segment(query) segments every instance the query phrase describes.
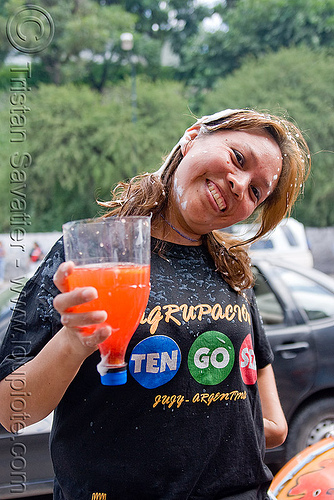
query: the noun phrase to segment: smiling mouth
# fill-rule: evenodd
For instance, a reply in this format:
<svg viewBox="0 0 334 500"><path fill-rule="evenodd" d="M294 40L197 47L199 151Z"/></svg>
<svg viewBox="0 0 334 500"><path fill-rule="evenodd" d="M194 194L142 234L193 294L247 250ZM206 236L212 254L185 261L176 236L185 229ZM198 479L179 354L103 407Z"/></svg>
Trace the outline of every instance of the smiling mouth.
<svg viewBox="0 0 334 500"><path fill-rule="evenodd" d="M226 208L226 203L224 199L221 195L218 189L214 183L209 180L206 180L208 188L214 199L220 211L224 211Z"/></svg>

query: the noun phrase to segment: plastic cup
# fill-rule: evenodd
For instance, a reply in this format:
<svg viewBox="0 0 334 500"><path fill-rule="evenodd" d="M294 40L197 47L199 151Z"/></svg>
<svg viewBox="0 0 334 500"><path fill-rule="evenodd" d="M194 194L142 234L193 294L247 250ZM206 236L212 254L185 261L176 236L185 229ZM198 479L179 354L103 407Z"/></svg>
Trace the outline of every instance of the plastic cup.
<svg viewBox="0 0 334 500"><path fill-rule="evenodd" d="M87 219L69 222L63 225L63 235L66 261L73 261L75 266L74 271L68 277L69 291L79 287L94 286L98 293L98 298L86 303L71 308L70 312L84 312L98 310L105 310L108 316L104 324L81 327L82 335L88 336L103 325L108 324L112 330L111 336L99 345L101 360L97 367L103 385L118 385L126 383L127 377L127 366L125 360L125 355L128 344L142 317L147 304L150 288L150 217L134 216L127 217L111 217L99 220L93 219Z"/></svg>

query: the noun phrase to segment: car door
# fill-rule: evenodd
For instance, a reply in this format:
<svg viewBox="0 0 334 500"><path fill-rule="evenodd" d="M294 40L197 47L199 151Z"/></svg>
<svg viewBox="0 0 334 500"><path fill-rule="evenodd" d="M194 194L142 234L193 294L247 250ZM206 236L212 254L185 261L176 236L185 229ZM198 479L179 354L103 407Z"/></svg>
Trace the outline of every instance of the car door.
<svg viewBox="0 0 334 500"><path fill-rule="evenodd" d="M0 498L5 499L17 498L34 495L48 494L52 493L53 487L53 469L49 449L49 438L52 420L52 414L41 421L28 427L17 433L13 434L9 433L0 425Z"/></svg>
<svg viewBox="0 0 334 500"><path fill-rule="evenodd" d="M302 273L295 270L278 267L280 276L284 281L288 288L297 306L305 318L305 320L311 331L315 346L314 351L317 360L312 389L313 393L327 390L327 397L334 386L334 365L333 361L334 351L334 283L325 275L314 270Z"/></svg>
<svg viewBox="0 0 334 500"><path fill-rule="evenodd" d="M275 356L273 366L282 407L288 421L294 410L312 389L317 367L317 358L313 331L302 311L300 311L289 289L281 277L281 273L277 271L276 267L266 262L260 263L255 268L256 280L255 291L258 305L264 324L265 329Z"/></svg>

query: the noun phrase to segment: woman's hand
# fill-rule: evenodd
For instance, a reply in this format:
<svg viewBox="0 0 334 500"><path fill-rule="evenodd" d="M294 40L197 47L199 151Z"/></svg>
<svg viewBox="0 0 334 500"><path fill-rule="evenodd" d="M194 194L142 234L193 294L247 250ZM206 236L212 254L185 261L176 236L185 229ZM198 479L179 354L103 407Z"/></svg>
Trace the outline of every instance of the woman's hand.
<svg viewBox="0 0 334 500"><path fill-rule="evenodd" d="M111 333L111 326L104 325L96 329L92 335L86 336L81 333L81 327L98 324L105 322L107 318L107 311L96 311L80 313L70 312L69 309L73 307L96 299L98 296L97 290L93 287L87 287L77 288L72 291L68 291L68 285L67 278L73 271L74 267L74 263L70 261L61 264L54 276L54 282L57 287L62 293L56 296L53 303L55 308L59 313L61 317L61 322L65 328L67 335L75 350L80 349L87 356L96 350L99 344L108 338Z"/></svg>
<svg viewBox="0 0 334 500"><path fill-rule="evenodd" d="M106 311L97 311L81 313L68 312L68 308L85 303L97 298L97 290L92 287L82 287L69 292L67 278L74 268L73 262L67 262L60 265L54 277L54 282L61 293L54 298L54 308L60 313L63 326L47 343L35 357L24 365L25 387L25 403L25 410L27 417L25 424L29 425L42 419L46 416L58 405L69 385L73 380L85 359L98 349L98 344L104 341L111 333L111 328L107 326L98 327L92 335L84 336L80 331L81 327L103 323L107 317ZM12 412L11 408L12 392L10 382L11 378L7 377L0 382L0 420L6 429L13 432ZM20 372L21 366L13 373Z"/></svg>

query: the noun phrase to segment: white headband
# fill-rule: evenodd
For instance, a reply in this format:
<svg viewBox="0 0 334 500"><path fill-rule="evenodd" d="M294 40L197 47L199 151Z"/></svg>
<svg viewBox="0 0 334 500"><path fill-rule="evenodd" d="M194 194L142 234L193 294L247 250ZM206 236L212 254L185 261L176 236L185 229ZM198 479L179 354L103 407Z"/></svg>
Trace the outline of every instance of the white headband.
<svg viewBox="0 0 334 500"><path fill-rule="evenodd" d="M179 146L182 148L193 138L190 131L198 125L202 125L199 132L203 131L202 127L212 122L226 118L238 112L243 112L248 111L243 109L226 109L210 115L204 116L199 119L189 128L185 132L178 142L174 147L170 153L161 167L154 173L157 177L161 177L162 174L166 168L169 164L172 157Z"/></svg>

